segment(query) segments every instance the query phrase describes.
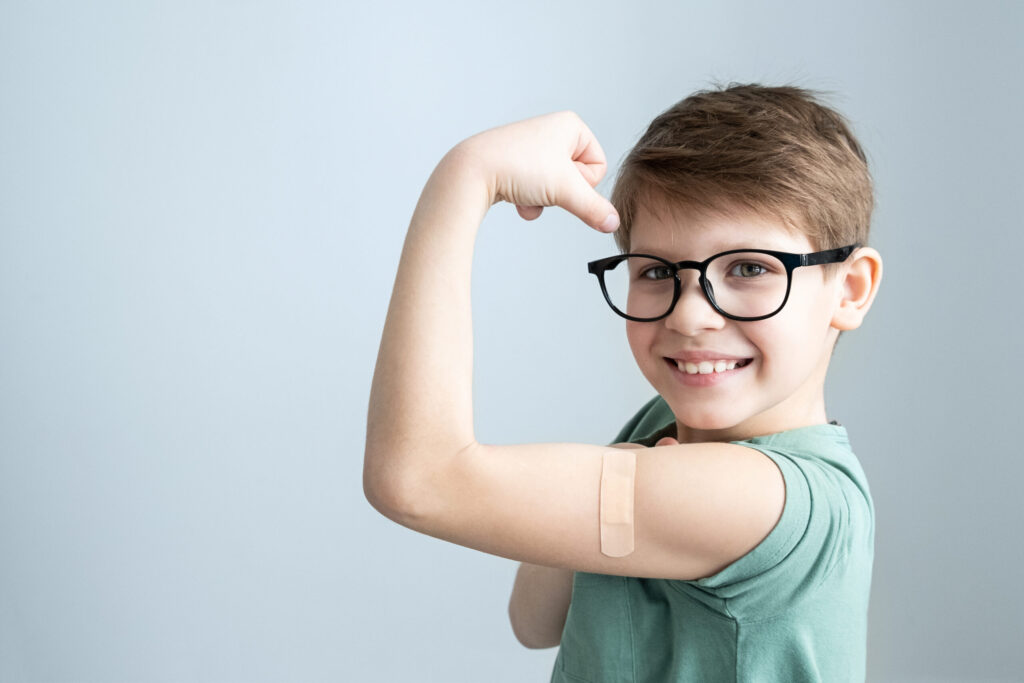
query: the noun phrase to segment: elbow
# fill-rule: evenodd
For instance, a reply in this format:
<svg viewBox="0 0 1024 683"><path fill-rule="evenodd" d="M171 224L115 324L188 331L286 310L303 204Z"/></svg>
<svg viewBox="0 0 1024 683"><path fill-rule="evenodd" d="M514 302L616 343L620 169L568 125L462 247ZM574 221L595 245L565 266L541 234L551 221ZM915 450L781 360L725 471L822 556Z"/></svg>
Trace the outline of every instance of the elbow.
<svg viewBox="0 0 1024 683"><path fill-rule="evenodd" d="M560 645L560 641L548 642L540 642L530 641L517 635L517 639L525 648L532 650L536 650L549 649Z"/></svg>
<svg viewBox="0 0 1024 683"><path fill-rule="evenodd" d="M394 521L418 531L424 531L426 520L435 518L439 510L445 507L440 501L451 492L448 483L451 465L467 447L457 450L435 446L424 449L411 448L406 444L393 441L375 441L368 438L364 456L363 485L364 495L374 508Z"/></svg>
<svg viewBox="0 0 1024 683"><path fill-rule="evenodd" d="M364 484L364 495L371 506L383 516L400 525L416 531L421 531L424 527L417 516L410 511L410 507L404 503L397 495L386 492L381 492L372 488L367 488Z"/></svg>
<svg viewBox="0 0 1024 683"><path fill-rule="evenodd" d="M373 508L386 517L399 522L403 514L404 505L398 491L399 487L389 477L371 464L370 452L367 450L363 473L363 492L366 499Z"/></svg>
<svg viewBox="0 0 1024 683"><path fill-rule="evenodd" d="M388 498L371 485L364 476L363 488L364 496L369 504L378 512L387 517L392 518L392 506Z"/></svg>
<svg viewBox="0 0 1024 683"><path fill-rule="evenodd" d="M550 648L560 646L560 641L534 641L517 633L516 632L516 637L520 644L528 649L533 650L549 649Z"/></svg>
<svg viewBox="0 0 1024 683"><path fill-rule="evenodd" d="M392 468L377 465L373 463L384 463L384 460L372 460L368 449L363 472L363 492L366 499L374 509L387 518L403 526L419 531L423 525L417 521L421 516L411 502L413 498L410 493L420 488L410 483L406 478L398 477Z"/></svg>
<svg viewBox="0 0 1024 683"><path fill-rule="evenodd" d="M532 633L529 628L524 628L522 620L518 618L515 608L515 601L511 600L509 606L508 615L513 634L519 643L528 649L535 650L546 649L560 645L560 636L556 637L538 638L536 633Z"/></svg>

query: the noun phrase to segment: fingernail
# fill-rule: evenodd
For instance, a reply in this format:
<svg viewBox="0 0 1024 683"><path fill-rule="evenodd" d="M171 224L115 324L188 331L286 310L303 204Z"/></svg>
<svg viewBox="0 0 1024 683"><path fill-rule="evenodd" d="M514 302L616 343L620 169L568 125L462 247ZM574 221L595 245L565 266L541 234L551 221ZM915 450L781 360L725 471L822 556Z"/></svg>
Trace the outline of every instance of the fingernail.
<svg viewBox="0 0 1024 683"><path fill-rule="evenodd" d="M612 232L618 228L620 223L618 215L614 212L611 211L600 226L600 230L607 232Z"/></svg>

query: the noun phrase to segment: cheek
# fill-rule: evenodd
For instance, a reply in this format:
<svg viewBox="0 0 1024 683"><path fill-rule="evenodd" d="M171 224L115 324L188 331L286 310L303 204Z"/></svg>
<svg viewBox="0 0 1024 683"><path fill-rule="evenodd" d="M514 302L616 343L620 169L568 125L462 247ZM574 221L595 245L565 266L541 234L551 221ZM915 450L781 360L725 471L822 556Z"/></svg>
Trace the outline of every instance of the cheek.
<svg viewBox="0 0 1024 683"><path fill-rule="evenodd" d="M627 339L634 357L636 361L641 368L645 366L649 361L649 357L653 336L652 330L649 324L626 321L626 331Z"/></svg>
<svg viewBox="0 0 1024 683"><path fill-rule="evenodd" d="M770 369L778 364L784 362L785 350L792 346L793 341L789 336L792 332L783 321L777 319L782 315L778 314L772 318L761 321L743 323L743 329L744 337L751 347L751 351L758 355L760 364Z"/></svg>
<svg viewBox="0 0 1024 683"><path fill-rule="evenodd" d="M639 346L641 343L642 332L636 323L627 320L626 327L626 334L628 342L634 354L636 354Z"/></svg>
<svg viewBox="0 0 1024 683"><path fill-rule="evenodd" d="M810 268L799 281L794 275L793 286L788 303L780 315L786 315L790 328L803 330L803 334L814 333L830 323L838 296L835 285L824 285L821 280L821 274Z"/></svg>
<svg viewBox="0 0 1024 683"><path fill-rule="evenodd" d="M759 351L766 371L775 376L797 376L802 374L802 369L809 364L815 364L817 356L813 352L817 347L816 341L819 336L814 329L813 318L810 311L799 312L796 307L791 311L785 310L772 318L754 323L757 327L748 327L748 339Z"/></svg>

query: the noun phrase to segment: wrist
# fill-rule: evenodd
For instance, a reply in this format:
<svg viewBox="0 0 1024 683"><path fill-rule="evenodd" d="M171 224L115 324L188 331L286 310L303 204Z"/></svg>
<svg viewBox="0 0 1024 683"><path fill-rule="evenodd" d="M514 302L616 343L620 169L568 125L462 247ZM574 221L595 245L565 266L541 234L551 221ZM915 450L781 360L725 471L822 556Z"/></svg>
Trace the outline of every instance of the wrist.
<svg viewBox="0 0 1024 683"><path fill-rule="evenodd" d="M453 175L461 182L481 188L488 207L502 200L497 194L496 179L493 167L488 162L485 155L476 143L475 136L461 141L449 150L438 164L438 168L443 170L445 174Z"/></svg>
<svg viewBox="0 0 1024 683"><path fill-rule="evenodd" d="M409 230L409 237L425 232L435 236L445 234L475 234L492 203L490 187L480 165L473 155L457 145L444 156L434 169L426 183L413 214Z"/></svg>

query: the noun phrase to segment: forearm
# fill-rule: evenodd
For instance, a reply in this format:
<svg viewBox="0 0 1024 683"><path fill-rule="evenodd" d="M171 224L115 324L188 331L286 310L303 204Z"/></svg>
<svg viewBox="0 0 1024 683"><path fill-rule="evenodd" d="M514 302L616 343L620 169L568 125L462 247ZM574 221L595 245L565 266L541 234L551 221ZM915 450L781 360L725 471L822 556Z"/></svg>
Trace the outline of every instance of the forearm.
<svg viewBox="0 0 1024 683"><path fill-rule="evenodd" d="M573 112L557 112L484 131L456 145L437 166L423 190L408 231L385 324L371 388L363 482L368 500L383 512L397 511L405 516L438 485L438 472L449 472L458 452L476 446L472 412L472 336L470 281L476 232L489 207L498 199L516 205L525 219L536 218L545 206L561 206L589 225L607 231L614 230L619 221L610 203L593 189L607 169L603 151L586 125Z"/></svg>
<svg viewBox="0 0 1024 683"><path fill-rule="evenodd" d="M408 230L383 331L370 394L364 472L364 490L378 496L392 496L420 478L430 464L475 442L472 409L472 329L470 291L473 250L477 230L491 203L490 187L457 146L440 162L425 185Z"/></svg>
<svg viewBox="0 0 1024 683"><path fill-rule="evenodd" d="M522 562L517 573L509 606L509 617L515 635L523 645L533 648L553 647L559 643L564 626L571 598L574 571L570 570L543 566Z"/></svg>

